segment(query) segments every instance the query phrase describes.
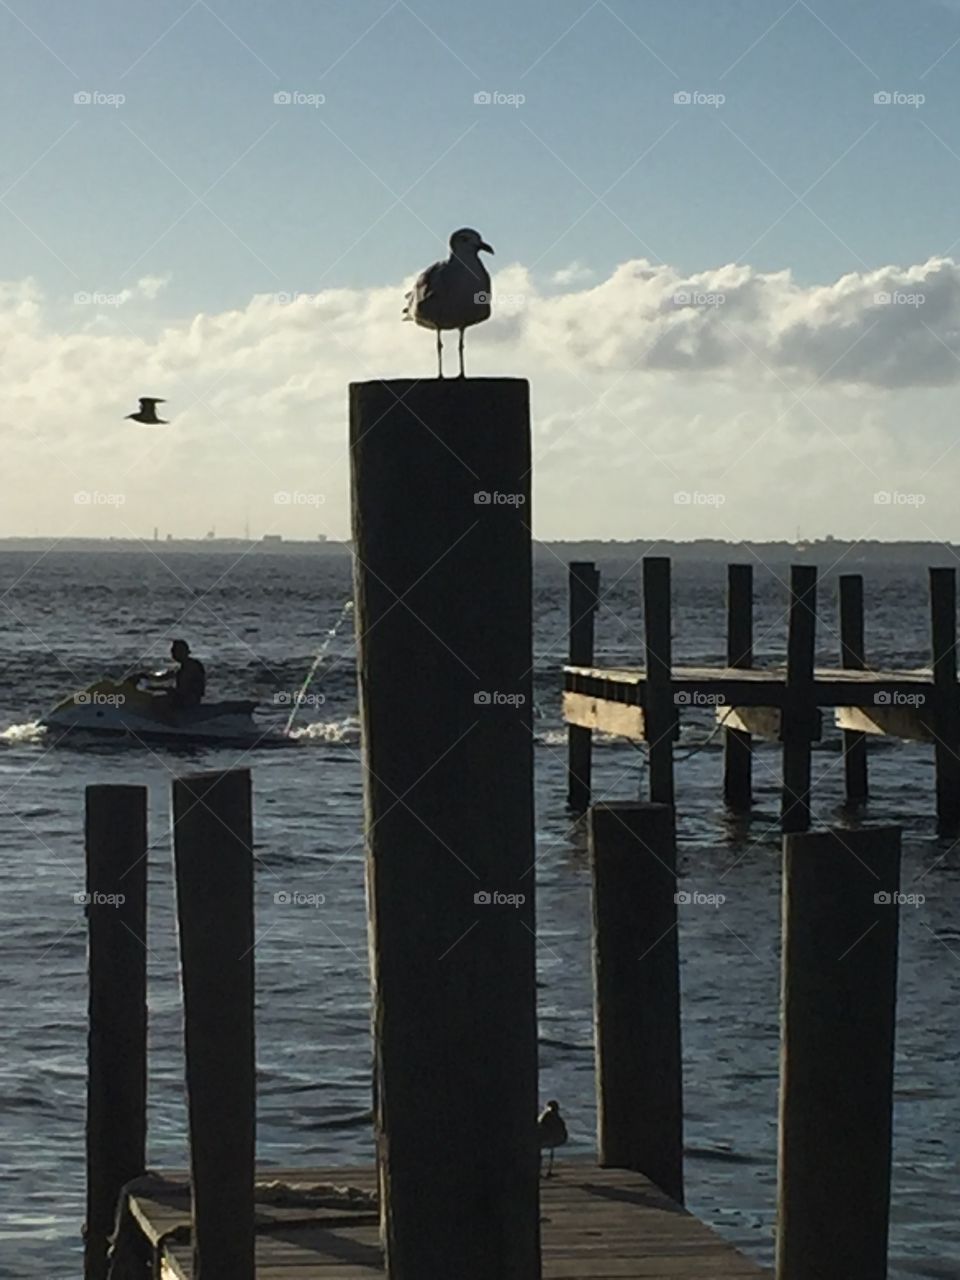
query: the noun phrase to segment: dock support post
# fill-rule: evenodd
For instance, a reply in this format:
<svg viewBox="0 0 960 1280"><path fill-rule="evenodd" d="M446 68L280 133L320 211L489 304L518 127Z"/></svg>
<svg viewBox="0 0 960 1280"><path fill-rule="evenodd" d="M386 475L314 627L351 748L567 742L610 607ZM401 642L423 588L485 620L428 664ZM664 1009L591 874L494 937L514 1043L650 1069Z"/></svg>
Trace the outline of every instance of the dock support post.
<svg viewBox="0 0 960 1280"><path fill-rule="evenodd" d="M789 835L784 840L784 856L780 1131L776 1280L884 1280L887 1274L887 1246L892 1153L892 1115L900 853L900 828L883 827Z"/></svg>
<svg viewBox="0 0 960 1280"><path fill-rule="evenodd" d="M940 836L954 836L960 826L960 713L958 709L956 612L957 606L956 571L952 568L930 568L930 590L933 681L936 701L934 713L937 831Z"/></svg>
<svg viewBox="0 0 960 1280"><path fill-rule="evenodd" d="M729 564L728 569L727 606L727 665L735 669L750 669L753 664L753 567L749 564ZM752 735L741 730L726 727L724 731L724 797L726 805L733 811L743 812L750 809L752 802Z"/></svg>
<svg viewBox="0 0 960 1280"><path fill-rule="evenodd" d="M820 715L814 703L814 665L816 634L817 567L808 565L793 565L791 570L785 701L782 713L783 777L781 819L783 832L806 831L810 825L811 744L819 732Z"/></svg>
<svg viewBox="0 0 960 1280"><path fill-rule="evenodd" d="M120 1191L127 1182L143 1174L146 1167L147 1062L146 931L147 861L147 788L140 786L90 785L85 794L86 903L88 926L89 1008L86 1144L87 1192L84 1268L84 1280L106 1280L108 1241L113 1232Z"/></svg>
<svg viewBox="0 0 960 1280"><path fill-rule="evenodd" d="M841 666L846 669L864 670L865 661L863 578L856 573L839 576L839 606L841 653ZM844 729L842 737L845 772L845 794L848 805L861 805L868 797L868 774L866 734Z"/></svg>
<svg viewBox="0 0 960 1280"><path fill-rule="evenodd" d="M648 747L649 787L650 801L672 806L674 801L673 743L677 733L677 713L672 691L672 630L671 563L668 557L644 557L642 564L646 677L644 699L645 734Z"/></svg>
<svg viewBox="0 0 960 1280"><path fill-rule="evenodd" d="M594 658L594 633L599 591L599 574L593 562L572 562L569 566L569 666L592 666ZM568 806L574 813L583 814L589 806L592 788L592 730L576 725L568 725Z"/></svg>
<svg viewBox="0 0 960 1280"><path fill-rule="evenodd" d="M365 778L365 813L377 1090L376 1123L387 1275L393 1280L448 1276L463 1280L540 1280L538 1105L535 966L530 467L528 384L511 378L365 382L351 385L351 443L356 615Z"/></svg>
<svg viewBox="0 0 960 1280"><path fill-rule="evenodd" d="M607 802L591 807L589 835L593 886L593 948L595 1032L599 1165L626 1168L644 1174L679 1204L684 1200L683 1162L682 1071L677 910L676 848L673 810L667 805L635 802Z"/></svg>
<svg viewBox="0 0 960 1280"><path fill-rule="evenodd" d="M173 782L174 853L183 999L192 1200L193 1274L200 1280L255 1280L254 1202L255 1115L253 846L250 772L246 769L183 776Z"/></svg>

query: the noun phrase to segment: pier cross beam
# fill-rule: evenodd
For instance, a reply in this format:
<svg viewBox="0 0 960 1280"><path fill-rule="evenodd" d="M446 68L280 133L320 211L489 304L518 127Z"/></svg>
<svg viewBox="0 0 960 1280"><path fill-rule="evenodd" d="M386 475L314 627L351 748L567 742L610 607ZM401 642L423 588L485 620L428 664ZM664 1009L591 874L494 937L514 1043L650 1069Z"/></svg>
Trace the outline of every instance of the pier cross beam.
<svg viewBox="0 0 960 1280"><path fill-rule="evenodd" d="M350 421L356 613L364 768L365 820L377 1094L376 1124L387 1275L393 1280L455 1276L459 1280L540 1280L535 962L529 390L526 381L511 379L366 382L350 386Z"/></svg>

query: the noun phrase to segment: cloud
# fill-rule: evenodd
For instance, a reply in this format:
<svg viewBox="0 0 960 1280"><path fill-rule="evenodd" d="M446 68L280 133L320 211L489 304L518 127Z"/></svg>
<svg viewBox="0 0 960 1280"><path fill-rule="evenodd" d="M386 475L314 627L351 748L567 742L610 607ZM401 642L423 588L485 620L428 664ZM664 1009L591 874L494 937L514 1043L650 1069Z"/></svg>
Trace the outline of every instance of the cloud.
<svg viewBox="0 0 960 1280"><path fill-rule="evenodd" d="M593 279L596 274L593 269L586 266L578 261L574 261L567 266L556 271L551 277L552 283L564 287L585 282Z"/></svg>
<svg viewBox="0 0 960 1280"><path fill-rule="evenodd" d="M797 284L789 272L760 273L747 266L725 265L691 275L641 260L624 263L592 287L544 292L520 263L501 270L494 281L494 320L467 335L468 374L530 377L533 388L537 532L542 536L792 536L797 522L844 536L960 536L952 469L960 343L960 266L946 257L910 267L891 266L814 286ZM0 437L7 482L0 534L36 529L49 532L146 533L156 524L182 534L241 528L247 510L253 528L301 536L347 536L349 522L345 389L350 380L435 374L433 336L400 321L404 284L253 297L242 307L181 317L150 308L63 305L29 281L0 283ZM123 421L141 395L163 396L171 426L155 432ZM323 506L276 509L271 495L299 489L325 493ZM71 496L79 490L126 494L125 503L77 510ZM876 509L874 493L923 490L930 502ZM676 492L724 493L724 504L674 504ZM149 275L136 283L136 296L157 301L167 278ZM446 343L450 370L456 369L455 338Z"/></svg>

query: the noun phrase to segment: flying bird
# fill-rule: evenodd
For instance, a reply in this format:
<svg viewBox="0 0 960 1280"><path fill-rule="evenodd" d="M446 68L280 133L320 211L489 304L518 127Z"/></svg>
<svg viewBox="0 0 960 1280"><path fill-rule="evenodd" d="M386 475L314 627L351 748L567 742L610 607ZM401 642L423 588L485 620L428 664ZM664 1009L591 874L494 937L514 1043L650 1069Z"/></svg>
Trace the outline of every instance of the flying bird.
<svg viewBox="0 0 960 1280"><path fill-rule="evenodd" d="M139 412L130 414L125 417L147 425L166 425L169 421L158 418L156 414L156 404L165 403L163 398L141 397L139 401Z"/></svg>
<svg viewBox="0 0 960 1280"><path fill-rule="evenodd" d="M442 379L442 330L459 330L459 347L460 377L464 376L464 335L466 328L489 319L491 312L491 279L479 256L481 251L493 254L494 250L485 242L477 231L470 228L463 228L450 235L450 255L446 260L436 262L421 273L411 292L407 293L403 319L415 321L419 325L436 331L438 375Z"/></svg>
<svg viewBox="0 0 960 1280"><path fill-rule="evenodd" d="M555 1148L566 1144L568 1137L566 1125L560 1114L559 1105L556 1100L550 1100L538 1118L538 1127L541 1152L545 1149L550 1149L550 1159L546 1177L551 1177L553 1169Z"/></svg>

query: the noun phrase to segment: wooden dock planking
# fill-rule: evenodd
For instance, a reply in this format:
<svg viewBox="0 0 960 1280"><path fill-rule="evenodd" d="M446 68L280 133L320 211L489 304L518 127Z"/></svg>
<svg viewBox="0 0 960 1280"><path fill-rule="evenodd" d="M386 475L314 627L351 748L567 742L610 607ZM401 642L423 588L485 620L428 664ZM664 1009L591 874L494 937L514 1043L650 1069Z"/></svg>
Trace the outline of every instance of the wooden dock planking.
<svg viewBox="0 0 960 1280"><path fill-rule="evenodd" d="M738 1280L756 1280L773 1274L745 1257L710 1228L674 1203L647 1179L630 1171L598 1168L591 1161L575 1159L556 1163L554 1178L541 1182L543 1280ZM262 1205L257 1206L257 1280L366 1280L383 1273L379 1227L376 1222L342 1225L348 1212ZM157 1187L148 1181L130 1186L128 1207L153 1253L160 1247L158 1274L165 1280L193 1280L190 1242L164 1239L170 1232L190 1226L189 1190L185 1175L163 1175L178 1185ZM260 1178L306 1186L322 1182L374 1190L376 1171L368 1167L327 1169L260 1169Z"/></svg>

